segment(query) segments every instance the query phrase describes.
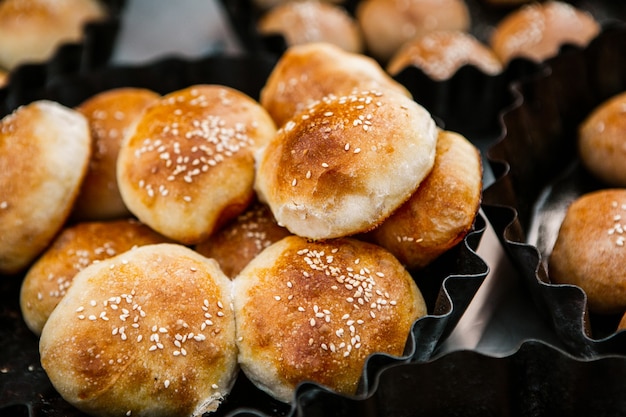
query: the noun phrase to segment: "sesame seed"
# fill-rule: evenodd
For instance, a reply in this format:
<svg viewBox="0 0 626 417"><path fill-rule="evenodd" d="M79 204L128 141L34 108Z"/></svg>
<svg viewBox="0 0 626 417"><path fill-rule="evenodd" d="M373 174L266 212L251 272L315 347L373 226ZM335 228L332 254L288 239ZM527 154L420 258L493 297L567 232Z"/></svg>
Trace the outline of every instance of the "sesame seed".
<svg viewBox="0 0 626 417"><path fill-rule="evenodd" d="M166 379L164 382L164 387L167 388L170 386L170 381Z"/></svg>

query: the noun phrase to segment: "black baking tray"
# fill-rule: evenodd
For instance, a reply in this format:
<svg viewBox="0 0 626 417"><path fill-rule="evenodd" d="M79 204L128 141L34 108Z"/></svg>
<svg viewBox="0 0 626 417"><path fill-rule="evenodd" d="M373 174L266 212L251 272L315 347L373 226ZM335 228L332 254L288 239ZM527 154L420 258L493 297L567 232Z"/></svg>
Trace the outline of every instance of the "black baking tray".
<svg viewBox="0 0 626 417"><path fill-rule="evenodd" d="M142 66L104 68L61 76L43 85L30 86L26 79L18 86L9 86L9 94L4 97L0 113L6 115L18 106L39 99L55 100L71 108L96 93L113 88L127 86L148 88L163 94L195 84L222 84L238 89L258 100L260 91L277 60L272 56L210 56L191 61L173 57L167 58ZM455 327L463 313L487 276L489 266L475 253L486 226L485 218L478 214L472 230L464 240L423 270L411 272L427 303L428 315L416 321L408 337L404 355L398 357L381 354L372 355L366 364L356 398L370 397L377 388L378 375L383 369L402 363L417 363L427 361ZM37 338L27 330L20 314L18 296L22 275L0 277L0 295L2 302L0 313L0 415L49 416L81 416L82 414L62 400L53 388L39 363ZM283 416L296 414L304 404L315 404L316 393L326 391L316 384L304 383L297 392L297 397L291 406L276 401L256 388L241 373L231 394L214 415L219 416L245 409L260 414ZM348 397L338 396L339 401L350 401ZM321 415L312 410L307 415ZM331 412L325 411L323 415L332 416Z"/></svg>

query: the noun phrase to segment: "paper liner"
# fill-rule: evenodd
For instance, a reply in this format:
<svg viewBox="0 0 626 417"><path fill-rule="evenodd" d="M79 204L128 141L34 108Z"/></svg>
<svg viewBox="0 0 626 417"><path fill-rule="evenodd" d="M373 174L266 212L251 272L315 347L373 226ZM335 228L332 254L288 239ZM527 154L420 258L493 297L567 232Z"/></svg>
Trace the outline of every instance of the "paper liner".
<svg viewBox="0 0 626 417"><path fill-rule="evenodd" d="M53 100L72 107L98 92L117 87L128 86L148 88L163 94L195 84L221 84L236 88L258 100L260 91L275 63L275 58L267 56L214 56L191 61L169 58L143 66L108 68L57 77L48 83L30 88L26 79L17 86L10 86L10 102L4 102L4 111L8 112L17 106L42 98ZM366 364L357 397L369 397L376 389L375 382L381 370L395 364L427 361L453 329L487 275L488 267L475 251L486 226L484 218L478 214L472 230L465 239L426 268L412 273L426 300L429 314L416 321L407 339L405 354L400 357L378 354L373 355ZM62 400L52 387L39 363L37 340L27 329L21 317L18 301L22 276L0 277L2 305L0 316L0 416L3 412L34 416L77 416L82 415ZM215 415L219 416L243 408L270 415L287 415L295 413L319 391L325 391L316 384L306 383L302 385L292 406L278 402L255 388L241 372L232 392Z"/></svg>

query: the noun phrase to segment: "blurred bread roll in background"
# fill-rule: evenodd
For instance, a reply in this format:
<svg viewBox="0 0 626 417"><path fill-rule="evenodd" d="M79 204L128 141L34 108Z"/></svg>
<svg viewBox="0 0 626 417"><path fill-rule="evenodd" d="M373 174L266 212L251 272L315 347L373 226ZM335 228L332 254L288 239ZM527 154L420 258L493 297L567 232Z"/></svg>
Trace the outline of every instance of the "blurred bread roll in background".
<svg viewBox="0 0 626 417"><path fill-rule="evenodd" d="M24 270L45 250L65 223L70 214L87 171L91 153L91 138L87 120L81 113L52 101L40 100L20 107L0 121L0 208L0 273L16 273Z"/></svg>

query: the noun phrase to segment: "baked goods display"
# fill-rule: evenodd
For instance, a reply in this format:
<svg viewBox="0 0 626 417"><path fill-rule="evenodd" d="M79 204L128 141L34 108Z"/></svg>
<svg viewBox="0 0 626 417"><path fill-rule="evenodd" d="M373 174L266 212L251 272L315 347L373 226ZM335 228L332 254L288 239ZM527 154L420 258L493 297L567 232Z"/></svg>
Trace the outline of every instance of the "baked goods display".
<svg viewBox="0 0 626 417"><path fill-rule="evenodd" d="M367 356L375 352L385 352L392 355L401 355L405 347L408 333L414 321L427 313L424 300L415 283L404 267L389 253L380 247L351 238L344 238L322 242L314 242L298 236L289 236L270 246L247 265L233 281L234 308L237 324L237 342L242 370L254 384L280 401L290 402L297 384L304 381L314 381L343 394L354 394Z"/></svg>
<svg viewBox="0 0 626 417"><path fill-rule="evenodd" d="M69 289L44 326L40 341L41 363L55 388L65 400L84 412L96 416L122 415L181 416L199 416L206 412L215 411L230 391L238 372L234 314L231 308L231 282L222 272L216 262L203 257L192 250L177 244L163 243L143 246L93 264L78 273Z"/></svg>

